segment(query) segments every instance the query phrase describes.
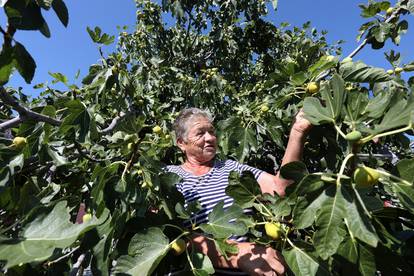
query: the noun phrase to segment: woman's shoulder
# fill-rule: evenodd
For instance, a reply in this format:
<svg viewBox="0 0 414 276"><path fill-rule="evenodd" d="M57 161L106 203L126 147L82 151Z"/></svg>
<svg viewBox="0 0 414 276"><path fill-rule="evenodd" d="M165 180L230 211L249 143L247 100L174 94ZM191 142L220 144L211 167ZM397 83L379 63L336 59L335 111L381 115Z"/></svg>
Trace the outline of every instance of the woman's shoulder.
<svg viewBox="0 0 414 276"><path fill-rule="evenodd" d="M239 163L236 161L229 159L225 159L227 160L216 160L215 164L215 168L224 169L233 169L237 167Z"/></svg>
<svg viewBox="0 0 414 276"><path fill-rule="evenodd" d="M168 165L163 169L167 172L169 172L177 174L182 177L183 171L179 165Z"/></svg>

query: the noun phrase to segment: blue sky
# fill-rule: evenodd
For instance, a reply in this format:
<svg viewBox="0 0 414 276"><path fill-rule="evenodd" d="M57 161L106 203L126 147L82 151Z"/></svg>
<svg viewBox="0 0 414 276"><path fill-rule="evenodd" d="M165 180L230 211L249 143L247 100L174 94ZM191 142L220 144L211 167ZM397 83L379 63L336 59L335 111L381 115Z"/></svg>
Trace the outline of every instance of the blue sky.
<svg viewBox="0 0 414 276"><path fill-rule="evenodd" d="M136 8L134 0L65 0L69 10L69 24L66 29L59 21L53 11L43 12L45 18L49 25L51 32L51 38L45 38L40 32L28 31L18 31L15 37L17 41L21 42L32 55L37 63L37 68L33 82L28 86L17 73L12 77L8 85L15 87L23 86L23 92L27 94L38 94L33 88L34 84L53 80L47 72L59 72L65 74L71 82L79 83L73 79L79 69L81 78L86 74L89 66L99 60L99 52L86 31L86 27L100 26L103 31L112 35L117 35L118 31L117 26L129 26L127 31L132 32L134 29ZM271 20L277 25L283 22L288 22L295 26L300 26L307 21L311 21L311 25L317 29L328 31L328 42L332 43L340 39L347 41L343 46L344 54L350 53L358 44L355 39L358 33L358 29L366 20L359 16L360 12L359 4L364 4L368 1L348 0L344 1L312 0L280 0L277 12L272 11L270 15ZM391 48L401 53L404 64L414 60L414 52L412 48L414 40L414 30L409 28L408 33L402 37L401 46L396 48L389 40L385 48L379 50L373 50L368 46L354 58L359 59L370 65L383 67L387 69L390 67L384 57L383 52ZM113 51L115 43L111 46L103 47L105 54ZM414 16L404 16L410 25L414 25ZM4 14L0 14L0 24L5 27Z"/></svg>

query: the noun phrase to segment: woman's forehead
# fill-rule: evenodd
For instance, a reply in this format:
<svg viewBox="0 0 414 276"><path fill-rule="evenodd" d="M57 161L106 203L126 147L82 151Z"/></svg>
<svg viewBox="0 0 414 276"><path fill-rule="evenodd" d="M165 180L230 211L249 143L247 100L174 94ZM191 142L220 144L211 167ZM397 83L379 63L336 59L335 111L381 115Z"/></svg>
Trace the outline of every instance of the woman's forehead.
<svg viewBox="0 0 414 276"><path fill-rule="evenodd" d="M213 127L213 126L210 120L207 118L203 116L198 116L191 118L188 122L187 127L192 128L197 127Z"/></svg>

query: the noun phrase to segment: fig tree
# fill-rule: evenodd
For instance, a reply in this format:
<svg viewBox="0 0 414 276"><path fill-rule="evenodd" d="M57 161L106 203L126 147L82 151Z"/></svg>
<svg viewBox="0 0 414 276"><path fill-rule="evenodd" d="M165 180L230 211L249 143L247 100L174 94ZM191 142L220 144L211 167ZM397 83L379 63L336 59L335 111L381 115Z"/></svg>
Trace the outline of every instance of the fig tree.
<svg viewBox="0 0 414 276"><path fill-rule="evenodd" d="M357 187L362 188L368 188L374 185L378 182L380 175L377 170L374 169L366 166L362 166L364 167L359 167L355 170L354 175L354 180L356 184Z"/></svg>

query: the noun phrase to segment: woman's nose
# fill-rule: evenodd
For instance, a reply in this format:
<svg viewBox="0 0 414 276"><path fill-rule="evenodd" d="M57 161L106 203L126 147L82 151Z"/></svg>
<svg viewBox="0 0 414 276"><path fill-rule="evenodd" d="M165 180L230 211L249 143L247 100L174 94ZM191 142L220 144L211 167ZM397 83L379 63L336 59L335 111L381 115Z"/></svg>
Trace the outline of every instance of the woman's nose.
<svg viewBox="0 0 414 276"><path fill-rule="evenodd" d="M216 139L216 136L215 135L208 132L206 132L205 136L205 140L211 140L209 141L214 140Z"/></svg>

